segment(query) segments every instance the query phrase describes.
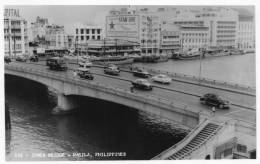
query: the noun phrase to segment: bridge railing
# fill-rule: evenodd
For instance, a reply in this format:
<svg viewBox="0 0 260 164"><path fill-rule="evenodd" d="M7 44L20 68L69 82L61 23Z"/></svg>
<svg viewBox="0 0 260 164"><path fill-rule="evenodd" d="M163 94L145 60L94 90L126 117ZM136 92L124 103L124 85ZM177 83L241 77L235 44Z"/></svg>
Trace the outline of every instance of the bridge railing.
<svg viewBox="0 0 260 164"><path fill-rule="evenodd" d="M74 84L79 86L92 88L94 89L112 93L116 95L122 96L133 99L137 101L148 102L157 106L164 107L169 110L173 109L173 108L179 112L184 114L193 116L194 117L199 118L199 113L194 111L186 105L181 103L174 102L171 100L164 98L160 98L155 96L143 94L140 94L136 92L133 93L128 89L121 88L108 85L107 84L93 81L83 80L77 78L73 78L73 76L69 76L68 74L61 74L58 72L49 72L45 70L36 69L34 68L30 68L23 66L5 65L6 69L14 70L20 72L39 75L40 76L44 76L48 78L54 79Z"/></svg>

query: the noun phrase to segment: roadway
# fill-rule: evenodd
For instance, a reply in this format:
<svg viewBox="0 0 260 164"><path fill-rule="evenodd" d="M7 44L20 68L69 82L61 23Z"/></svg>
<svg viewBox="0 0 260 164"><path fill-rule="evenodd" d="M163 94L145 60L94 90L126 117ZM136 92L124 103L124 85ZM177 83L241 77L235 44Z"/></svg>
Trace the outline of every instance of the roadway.
<svg viewBox="0 0 260 164"><path fill-rule="evenodd" d="M186 105L193 110L198 112L201 111L211 114L211 107L203 105L199 103L199 96L200 96L206 93L216 93L224 97L232 103L231 108L226 110L221 109L217 109L215 116L224 115L229 117L238 119L254 123L256 122L256 113L255 108L256 100L255 96L243 94L238 94L240 93L217 89L204 86L195 85L190 83L185 83L178 81L173 80L171 84L167 85L152 82L150 79L148 79L154 87L152 91L144 91L135 89L134 92L146 96L152 96L171 100L175 102L181 103ZM121 71L119 76L113 76L104 74L103 68L99 67L92 67L91 70L94 74L94 78L93 82L97 82L124 89L129 90L131 86L131 81L135 80L137 77L133 76L131 72L127 71ZM69 76L73 76L73 71L78 65L69 65L70 69L66 72L62 72L49 70L44 61L41 61L37 63L29 62L11 62L10 64L18 65L36 69L42 69L59 74L63 74Z"/></svg>

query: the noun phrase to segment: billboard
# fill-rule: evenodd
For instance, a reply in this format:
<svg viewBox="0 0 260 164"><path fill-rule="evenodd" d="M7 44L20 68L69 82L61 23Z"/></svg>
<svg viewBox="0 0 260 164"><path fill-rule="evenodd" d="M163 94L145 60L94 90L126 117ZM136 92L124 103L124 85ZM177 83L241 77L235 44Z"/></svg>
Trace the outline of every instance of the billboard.
<svg viewBox="0 0 260 164"><path fill-rule="evenodd" d="M106 36L109 37L113 37L117 38L119 37L130 38L134 38L138 39L139 37L139 16L137 15L117 15L113 16L107 16L106 19Z"/></svg>

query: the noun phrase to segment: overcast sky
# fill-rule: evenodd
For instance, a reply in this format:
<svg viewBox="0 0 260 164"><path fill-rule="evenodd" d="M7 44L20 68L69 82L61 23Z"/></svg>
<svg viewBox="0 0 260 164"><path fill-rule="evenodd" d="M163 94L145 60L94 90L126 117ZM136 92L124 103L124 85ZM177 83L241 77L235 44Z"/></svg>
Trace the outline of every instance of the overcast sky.
<svg viewBox="0 0 260 164"><path fill-rule="evenodd" d="M54 23L60 25L64 25L67 33L72 34L75 24L85 24L104 25L105 19L105 17L111 9L118 9L125 6L100 5L96 5L76 6L78 5L70 6L53 6L39 5L37 6L5 6L5 8L9 8L18 9L20 10L20 15L30 23L35 21L37 16L43 17L44 18L48 18L50 23ZM253 14L254 10L255 9L251 6L235 6L234 8L245 10ZM160 7L160 6L147 6L145 7L155 8ZM143 6L138 6L138 8L141 8L145 6ZM198 6L194 7L192 8L201 8ZM177 6L172 6L172 7L176 7Z"/></svg>

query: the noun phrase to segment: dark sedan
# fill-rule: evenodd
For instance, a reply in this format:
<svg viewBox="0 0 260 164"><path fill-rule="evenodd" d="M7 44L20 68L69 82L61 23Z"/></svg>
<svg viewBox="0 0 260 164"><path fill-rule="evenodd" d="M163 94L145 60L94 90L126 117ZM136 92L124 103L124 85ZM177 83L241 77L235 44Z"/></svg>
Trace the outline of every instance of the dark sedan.
<svg viewBox="0 0 260 164"><path fill-rule="evenodd" d="M144 90L152 90L152 85L145 79L136 79L136 80L132 82L133 87L136 88Z"/></svg>
<svg viewBox="0 0 260 164"><path fill-rule="evenodd" d="M206 94L201 97L200 96L200 101L203 105L204 104L217 107L221 109L225 109L224 108L228 109L230 108L229 101L223 99L223 98L216 94L211 93L207 93L209 94Z"/></svg>
<svg viewBox="0 0 260 164"><path fill-rule="evenodd" d="M139 77L143 78L147 78L151 75L146 71L142 69L138 68L134 70L133 71L133 75Z"/></svg>

